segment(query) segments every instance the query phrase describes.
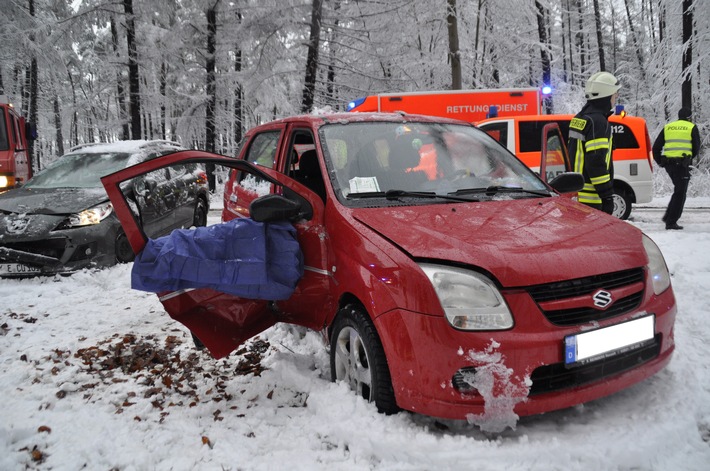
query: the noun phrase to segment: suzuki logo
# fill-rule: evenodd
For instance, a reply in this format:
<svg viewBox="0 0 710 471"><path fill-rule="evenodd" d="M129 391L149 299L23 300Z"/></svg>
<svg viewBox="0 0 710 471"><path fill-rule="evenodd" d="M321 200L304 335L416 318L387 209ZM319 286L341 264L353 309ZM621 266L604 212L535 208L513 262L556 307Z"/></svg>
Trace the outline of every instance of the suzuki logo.
<svg viewBox="0 0 710 471"><path fill-rule="evenodd" d="M592 298L595 306L602 309L605 308L611 304L613 300L611 293L603 290L598 290L600 291L595 292Z"/></svg>

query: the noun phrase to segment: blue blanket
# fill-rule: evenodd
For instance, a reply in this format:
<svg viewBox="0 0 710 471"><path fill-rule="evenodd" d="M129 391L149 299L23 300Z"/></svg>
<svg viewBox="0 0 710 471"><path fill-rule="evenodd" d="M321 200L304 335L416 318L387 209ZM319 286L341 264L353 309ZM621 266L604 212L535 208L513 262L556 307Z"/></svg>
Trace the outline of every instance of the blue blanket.
<svg viewBox="0 0 710 471"><path fill-rule="evenodd" d="M290 297L303 273L303 256L296 238L296 229L289 223L261 223L245 218L239 218L229 222L190 230L176 230L167 236L149 240L142 252L137 255L132 271L132 289L154 292L172 291L189 288L209 288L249 299L284 300Z"/></svg>

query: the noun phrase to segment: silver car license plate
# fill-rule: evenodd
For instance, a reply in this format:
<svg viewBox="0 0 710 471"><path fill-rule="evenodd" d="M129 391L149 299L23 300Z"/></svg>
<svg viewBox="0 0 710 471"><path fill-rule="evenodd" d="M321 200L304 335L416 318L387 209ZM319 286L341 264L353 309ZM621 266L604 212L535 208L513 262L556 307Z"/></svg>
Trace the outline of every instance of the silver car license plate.
<svg viewBox="0 0 710 471"><path fill-rule="evenodd" d="M565 337L565 363L568 367L576 363L586 363L620 353L642 345L652 340L655 332L655 315L648 315L636 319L607 327Z"/></svg>

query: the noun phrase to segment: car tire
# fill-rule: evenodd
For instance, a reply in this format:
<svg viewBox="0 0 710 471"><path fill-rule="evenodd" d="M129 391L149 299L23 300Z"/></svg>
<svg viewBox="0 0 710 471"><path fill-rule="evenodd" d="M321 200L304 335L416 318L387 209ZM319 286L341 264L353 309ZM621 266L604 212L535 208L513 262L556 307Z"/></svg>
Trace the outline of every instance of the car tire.
<svg viewBox="0 0 710 471"><path fill-rule="evenodd" d="M347 305L338 312L332 330L330 348L330 357L331 377L333 381L344 381L349 384L350 388L367 401L374 402L379 412L387 414L394 414L400 410L396 404L390 372L382 344L374 326L369 317L362 308L356 305Z"/></svg>
<svg viewBox="0 0 710 471"><path fill-rule="evenodd" d="M131 262L135 259L135 255L126 235L123 230L119 230L115 240L115 256L117 263L126 263Z"/></svg>
<svg viewBox="0 0 710 471"><path fill-rule="evenodd" d="M195 208L193 220L193 227L203 227L207 225L207 216L208 212L206 203L204 199L198 196Z"/></svg>
<svg viewBox="0 0 710 471"><path fill-rule="evenodd" d="M622 220L627 220L631 212L632 206L631 199L627 192L620 188L614 188L614 192L613 196L614 202L614 209L612 215Z"/></svg>

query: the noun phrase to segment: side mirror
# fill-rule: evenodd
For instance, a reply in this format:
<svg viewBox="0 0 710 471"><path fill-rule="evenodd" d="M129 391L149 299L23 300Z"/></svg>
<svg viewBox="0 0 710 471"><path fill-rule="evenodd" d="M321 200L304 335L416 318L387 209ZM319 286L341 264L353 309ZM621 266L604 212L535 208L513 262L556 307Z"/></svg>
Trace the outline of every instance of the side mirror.
<svg viewBox="0 0 710 471"><path fill-rule="evenodd" d="M574 172L566 172L558 175L548 183L551 187L560 193L571 193L580 191L584 186L584 178L582 174Z"/></svg>
<svg viewBox="0 0 710 471"><path fill-rule="evenodd" d="M251 219L258 222L269 222L294 221L302 217L302 210L301 205L280 195L270 194L258 198L252 201L250 205L250 211Z"/></svg>

